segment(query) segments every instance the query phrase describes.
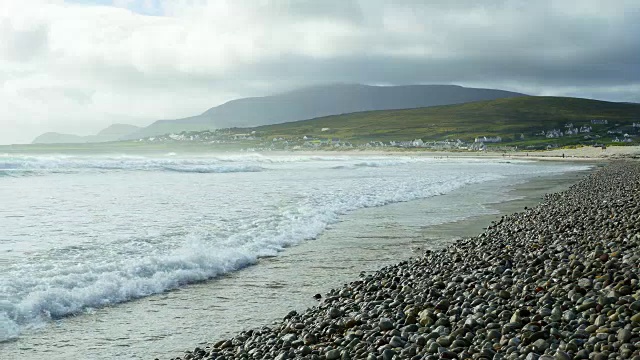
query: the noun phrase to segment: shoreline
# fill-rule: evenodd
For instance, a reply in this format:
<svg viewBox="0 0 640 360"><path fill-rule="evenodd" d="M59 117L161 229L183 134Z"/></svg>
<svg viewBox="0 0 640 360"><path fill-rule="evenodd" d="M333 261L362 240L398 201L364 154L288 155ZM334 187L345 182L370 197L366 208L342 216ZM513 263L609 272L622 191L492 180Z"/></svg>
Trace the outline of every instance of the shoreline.
<svg viewBox="0 0 640 360"><path fill-rule="evenodd" d="M520 150L513 151L499 150L475 151L457 150L434 150L418 148L390 148L344 149L340 148L316 150L289 150L249 151L240 148L231 150L225 149L208 148L204 146L192 148L188 147L170 146L159 148L128 148L72 149L62 148L55 152L50 149L40 150L36 148L17 150L0 147L0 155L26 155L30 156L50 154L69 155L106 155L104 156L127 154L153 156L158 156L194 154L207 155L234 154L289 155L294 154L311 156L328 155L332 156L341 155L345 156L366 155L422 156L438 158L465 158L496 159L509 158L523 160L565 161L606 161L614 159L640 159L640 146L610 146L605 149L586 146L571 148L532 151Z"/></svg>
<svg viewBox="0 0 640 360"><path fill-rule="evenodd" d="M585 146L576 148L545 150L543 151L525 151L521 150L515 151L488 150L483 152L479 151L467 151L431 150L415 148L404 149L398 148L386 150L382 149L329 150L309 151L302 150L298 151L277 151L267 152L264 154L276 154L280 153L289 154L293 153L307 155L316 155L321 154L325 155L336 154L350 155L355 154L378 155L417 156L421 156L439 158L467 158L490 159L510 159L540 161L561 161L596 162L626 159L640 159L640 146L621 146L607 147L606 149Z"/></svg>
<svg viewBox="0 0 640 360"><path fill-rule="evenodd" d="M640 288L638 284L638 242L638 204L640 164L633 162L609 164L563 192L546 196L542 203L524 211L503 217L478 236L461 240L439 251L428 251L420 258L385 267L372 275L365 275L341 288L330 291L321 304L300 314L293 311L275 326L244 331L230 339L219 341L213 347L198 348L186 354L183 359L277 358L340 359L352 358L381 359L493 358L522 359L605 359L616 352L624 358L636 359L640 354L634 343L640 340ZM614 220L606 220L599 229L593 220L605 208ZM596 242L592 239L596 234L603 239Z"/></svg>
<svg viewBox="0 0 640 360"><path fill-rule="evenodd" d="M504 192L504 184L495 191L496 185L480 183L458 189L451 193L430 198L358 210L332 226L323 237L289 249L275 258L262 258L260 264L221 277L215 280L195 284L173 291L109 307L92 310L90 314L66 318L47 330L56 334L34 333L37 337L26 336L7 346L5 351L27 355L39 352L52 358L61 358L74 353L64 349L57 351L45 351L52 344L77 344L89 358L110 358L133 355L137 358L162 358L167 354L181 354L188 344L205 344L211 339L233 335L239 331L282 318L288 308L300 311L317 304L312 296L358 277L358 272L363 269L370 273L385 265L417 256L414 247L421 246L424 238L422 231L427 216L429 224L437 224L441 216L436 213L441 208L447 213L464 206L471 200L471 209L478 209L477 215L493 211L497 205L494 199L507 199L508 204L522 201L510 199L521 194L519 190ZM533 178L530 182L545 181L566 176L556 174ZM429 245L449 241L450 236L442 234ZM457 218L464 218L477 210L465 210ZM519 183L509 184L510 189L530 185ZM129 322L127 314L137 314L137 320ZM456 221L455 227L459 227L471 219ZM99 355L97 349L106 350L111 356ZM497 215L491 214L487 219L495 219ZM243 305L237 305L237 299L242 299ZM117 328L122 332L108 331Z"/></svg>
<svg viewBox="0 0 640 360"><path fill-rule="evenodd" d="M496 214L479 215L475 217L464 219L459 221L425 227L422 233L426 238L443 238L458 239L475 236L485 231L492 221L498 220L501 216L510 215L516 212L521 211L526 207L537 206L545 195L564 191L581 179L598 170L602 163L594 164L594 168L589 170L565 173L560 175L548 176L531 179L524 183L514 185L508 194L516 198L488 205L498 213Z"/></svg>

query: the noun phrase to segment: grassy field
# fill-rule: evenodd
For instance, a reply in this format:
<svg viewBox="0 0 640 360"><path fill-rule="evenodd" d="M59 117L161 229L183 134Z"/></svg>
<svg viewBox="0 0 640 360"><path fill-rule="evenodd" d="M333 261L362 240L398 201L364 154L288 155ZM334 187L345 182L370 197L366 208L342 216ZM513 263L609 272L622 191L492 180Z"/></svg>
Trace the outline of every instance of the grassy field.
<svg viewBox="0 0 640 360"><path fill-rule="evenodd" d="M565 124L572 123L576 126L589 125L598 133L622 126L630 127L633 122L640 122L640 104L615 103L577 98L555 97L520 97L514 98L414 109L364 112L325 117L281 124L264 126L248 129L263 137L297 137L307 135L318 137L333 137L356 142L375 140L380 141L421 139L428 140L459 139L470 142L477 136L501 136L505 142L547 142L545 137L535 138L535 134L545 130L564 129ZM592 119L608 119L608 125L590 125ZM569 143L576 142L567 138L563 141ZM323 132L323 128L331 129Z"/></svg>

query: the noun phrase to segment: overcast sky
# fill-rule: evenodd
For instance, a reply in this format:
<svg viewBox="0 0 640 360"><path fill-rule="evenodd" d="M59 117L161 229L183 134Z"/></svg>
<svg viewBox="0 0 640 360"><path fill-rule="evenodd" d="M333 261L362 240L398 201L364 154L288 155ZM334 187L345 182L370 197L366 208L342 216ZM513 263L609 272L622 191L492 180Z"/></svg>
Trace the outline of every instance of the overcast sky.
<svg viewBox="0 0 640 360"><path fill-rule="evenodd" d="M116 122L146 125L152 121L195 115L223 102L240 97L266 95L306 85L334 82L377 84L454 84L515 90L535 95L566 95L617 101L640 101L640 0L403 0L209 0L0 0L0 144L29 142L42 132L51 131L90 134Z"/></svg>

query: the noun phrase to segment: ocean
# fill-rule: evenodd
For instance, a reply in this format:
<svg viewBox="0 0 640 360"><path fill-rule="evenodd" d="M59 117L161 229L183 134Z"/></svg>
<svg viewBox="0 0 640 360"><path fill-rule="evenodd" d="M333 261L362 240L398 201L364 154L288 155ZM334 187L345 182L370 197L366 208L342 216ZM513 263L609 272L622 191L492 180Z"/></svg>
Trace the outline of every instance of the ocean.
<svg viewBox="0 0 640 360"><path fill-rule="evenodd" d="M301 310L314 304L312 295L342 284L363 271L372 271L384 265L406 258L426 247L442 247L445 239L426 239L420 229L495 212L489 204L510 200L507 189L532 179L588 169L589 165L500 159L442 158L397 155L199 154L170 154L153 156L115 155L0 155L0 358L31 356L59 359L80 355L82 359L163 359L240 330L266 324L285 315L291 309Z"/></svg>

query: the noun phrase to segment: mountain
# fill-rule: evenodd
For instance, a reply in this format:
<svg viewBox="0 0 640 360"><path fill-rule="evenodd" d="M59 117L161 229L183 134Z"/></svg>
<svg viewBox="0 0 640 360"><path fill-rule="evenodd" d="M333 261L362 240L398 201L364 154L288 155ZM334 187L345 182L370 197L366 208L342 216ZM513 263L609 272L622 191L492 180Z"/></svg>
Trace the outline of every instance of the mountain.
<svg viewBox="0 0 640 360"><path fill-rule="evenodd" d="M87 142L84 136L75 135L71 134L66 134L54 132L48 132L42 134L35 138L32 142L34 144L43 144L66 143L83 143Z"/></svg>
<svg viewBox="0 0 640 360"><path fill-rule="evenodd" d="M113 124L94 135L84 136L51 132L45 133L35 138L32 142L34 144L46 144L65 143L69 144L74 143L86 143L105 142L116 141L125 136L133 132L140 130L140 127L126 124Z"/></svg>
<svg viewBox="0 0 640 360"><path fill-rule="evenodd" d="M126 124L113 124L108 127L102 130L94 136L102 141L113 141L117 140L122 137L132 133L140 130L141 128L137 126ZM93 142L98 142L97 140Z"/></svg>
<svg viewBox="0 0 640 360"><path fill-rule="evenodd" d="M478 136L501 136L506 141L519 140L522 134L527 141L539 140L543 142L548 140L540 132L556 129L564 131L569 123L578 128L582 126L591 126L594 134L611 137L606 131L620 131L635 134L639 132L631 125L640 121L640 104L620 103L577 98L526 96L452 105L410 109L362 112L324 117L306 120L238 130L242 132L256 131L261 138L285 137L300 138L305 135L322 138L332 137L359 142L374 140L379 141L422 139L427 140L459 139L471 141ZM591 124L596 119L608 120L607 124ZM574 137L583 139L586 134L582 133Z"/></svg>
<svg viewBox="0 0 640 360"><path fill-rule="evenodd" d="M371 86L356 84L336 84L310 87L270 96L245 98L231 101L208 110L197 116L173 120L159 120L140 130L124 137L123 139L134 139L184 131L195 131L218 128L247 127L280 123L332 115L374 110L403 109L462 103L477 101L526 96L525 94L493 89L468 88L452 85Z"/></svg>

